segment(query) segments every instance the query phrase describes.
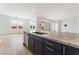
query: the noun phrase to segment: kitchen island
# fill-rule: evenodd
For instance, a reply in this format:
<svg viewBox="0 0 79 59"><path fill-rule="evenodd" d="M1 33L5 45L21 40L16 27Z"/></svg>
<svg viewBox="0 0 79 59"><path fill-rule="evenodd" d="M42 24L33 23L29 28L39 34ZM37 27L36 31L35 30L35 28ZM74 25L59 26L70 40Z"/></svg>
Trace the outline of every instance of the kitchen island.
<svg viewBox="0 0 79 59"><path fill-rule="evenodd" d="M47 32L47 34L42 34L44 35L33 33L29 33L28 36L29 36L28 43L28 47L33 53L37 55L37 54L40 55L50 55L48 54L53 55L79 55L79 34L70 33L60 32ZM32 45L29 44L33 43L32 44Z"/></svg>

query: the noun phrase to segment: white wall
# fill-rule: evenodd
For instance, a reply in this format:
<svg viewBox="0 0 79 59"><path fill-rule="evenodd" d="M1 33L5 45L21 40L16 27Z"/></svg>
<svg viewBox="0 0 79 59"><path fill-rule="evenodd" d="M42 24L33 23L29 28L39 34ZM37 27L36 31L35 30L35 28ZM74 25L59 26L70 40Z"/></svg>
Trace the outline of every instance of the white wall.
<svg viewBox="0 0 79 59"><path fill-rule="evenodd" d="M7 17L1 16L0 17L0 34L7 33L9 30L8 31L9 27L9 19ZM7 20L6 21L6 19L7 19Z"/></svg>
<svg viewBox="0 0 79 59"><path fill-rule="evenodd" d="M75 29L74 32L74 33L78 33L79 35L79 19L75 20L77 22L74 22L74 24L76 26L72 27Z"/></svg>
<svg viewBox="0 0 79 59"><path fill-rule="evenodd" d="M61 25L61 32L65 32L76 33L75 31L76 31L78 25L76 27L76 24L78 24L77 21L76 19L72 18L67 18L69 19L62 20ZM63 26L66 24L67 24L67 27ZM79 32L79 31L78 30L78 32Z"/></svg>

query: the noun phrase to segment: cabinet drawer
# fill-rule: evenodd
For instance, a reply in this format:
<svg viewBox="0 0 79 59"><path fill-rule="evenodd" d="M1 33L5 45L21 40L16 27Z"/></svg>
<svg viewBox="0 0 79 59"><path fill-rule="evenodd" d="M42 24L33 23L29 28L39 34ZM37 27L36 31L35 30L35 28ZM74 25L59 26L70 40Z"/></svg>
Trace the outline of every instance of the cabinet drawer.
<svg viewBox="0 0 79 59"><path fill-rule="evenodd" d="M45 49L45 53L44 51L45 55L61 55L61 51L56 50L47 46Z"/></svg>
<svg viewBox="0 0 79 59"><path fill-rule="evenodd" d="M61 51L62 49L62 45L59 43L48 40L45 40L46 45L54 49Z"/></svg>

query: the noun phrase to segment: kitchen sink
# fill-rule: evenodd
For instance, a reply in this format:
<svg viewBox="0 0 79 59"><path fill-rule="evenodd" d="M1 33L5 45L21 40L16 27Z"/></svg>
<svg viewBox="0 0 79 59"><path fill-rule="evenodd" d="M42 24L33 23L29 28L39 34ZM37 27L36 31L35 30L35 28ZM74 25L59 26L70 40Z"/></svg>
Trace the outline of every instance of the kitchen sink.
<svg viewBox="0 0 79 59"><path fill-rule="evenodd" d="M42 32L34 32L34 33L42 35L46 34L48 33Z"/></svg>

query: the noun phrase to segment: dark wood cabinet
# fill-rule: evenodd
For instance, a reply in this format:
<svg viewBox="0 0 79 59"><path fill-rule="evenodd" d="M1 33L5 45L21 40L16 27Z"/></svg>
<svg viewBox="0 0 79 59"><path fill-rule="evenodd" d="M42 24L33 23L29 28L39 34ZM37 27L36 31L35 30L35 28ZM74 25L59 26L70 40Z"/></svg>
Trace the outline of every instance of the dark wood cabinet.
<svg viewBox="0 0 79 59"><path fill-rule="evenodd" d="M65 54L68 55L79 55L79 49L77 48L76 48L69 46L65 46Z"/></svg>
<svg viewBox="0 0 79 59"><path fill-rule="evenodd" d="M28 49L32 52L34 52L34 44L33 46L34 42L34 39L32 35L28 34Z"/></svg>
<svg viewBox="0 0 79 59"><path fill-rule="evenodd" d="M54 42L45 38L43 38L30 34L28 36L28 47L31 52L35 55L61 55L62 53L62 45L56 42Z"/></svg>
<svg viewBox="0 0 79 59"><path fill-rule="evenodd" d="M34 54L38 55L42 55L42 45L43 47L42 42L42 38L38 37L34 37Z"/></svg>
<svg viewBox="0 0 79 59"><path fill-rule="evenodd" d="M49 39L40 37L32 34L28 34L28 47L31 52L35 55L79 55L79 49L77 48L76 48L62 44L54 41L52 41Z"/></svg>
<svg viewBox="0 0 79 59"><path fill-rule="evenodd" d="M44 41L43 46L44 44L43 50L44 48L43 53L45 55L62 55L63 54L62 51L62 45L56 42L52 42L54 41L44 39Z"/></svg>
<svg viewBox="0 0 79 59"><path fill-rule="evenodd" d="M42 55L42 38L38 37L34 35L28 34L28 47L31 52L35 55Z"/></svg>

